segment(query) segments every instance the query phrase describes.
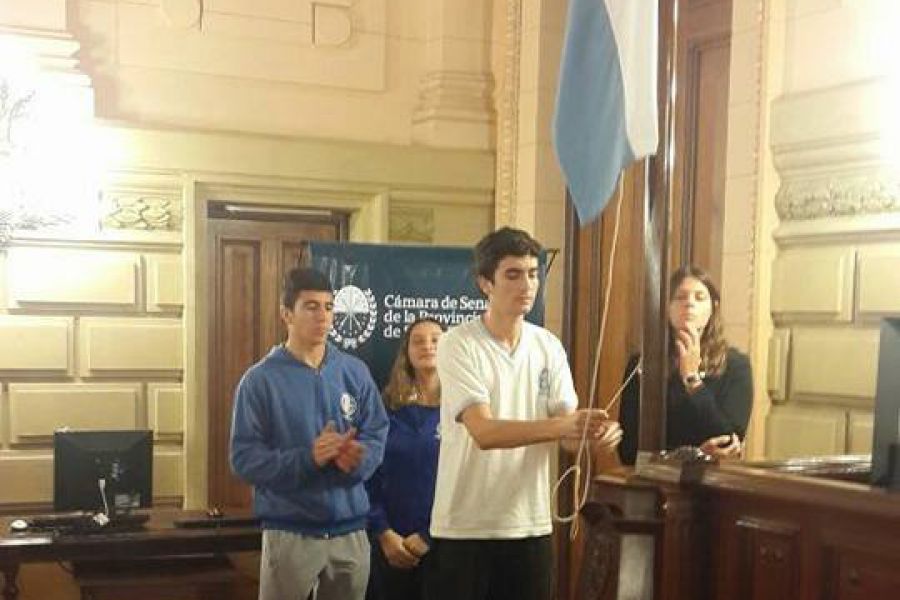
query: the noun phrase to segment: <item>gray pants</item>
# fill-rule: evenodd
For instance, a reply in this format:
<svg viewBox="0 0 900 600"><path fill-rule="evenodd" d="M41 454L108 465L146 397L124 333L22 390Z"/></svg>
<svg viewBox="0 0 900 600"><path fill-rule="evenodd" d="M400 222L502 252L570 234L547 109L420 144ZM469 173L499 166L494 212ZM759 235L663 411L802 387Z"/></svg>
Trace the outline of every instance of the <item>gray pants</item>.
<svg viewBox="0 0 900 600"><path fill-rule="evenodd" d="M359 531L327 539L311 537L300 534L276 530L264 530L262 538L262 552L260 570L259 600L306 600L315 589L315 600L363 600L369 575L370 550L366 532Z"/></svg>

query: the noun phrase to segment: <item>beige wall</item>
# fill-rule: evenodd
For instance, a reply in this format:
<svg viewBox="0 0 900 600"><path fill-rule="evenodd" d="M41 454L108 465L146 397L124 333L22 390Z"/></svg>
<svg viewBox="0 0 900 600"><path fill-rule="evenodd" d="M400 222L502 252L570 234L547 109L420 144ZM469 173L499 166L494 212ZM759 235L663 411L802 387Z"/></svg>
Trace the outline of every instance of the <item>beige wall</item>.
<svg viewBox="0 0 900 600"><path fill-rule="evenodd" d="M494 226L493 188L495 179L493 65L502 53L492 42L494 4L445 0L390 2L384 0L305 2L271 0L249 3L225 0L198 2L58 0L15 0L0 4L1 46L17 48L35 74L28 82L43 96L79 106L69 115L86 121L72 147L45 160L41 180L52 181L65 165L76 165L89 195L58 194L56 209L89 216L58 228L16 231L8 245L0 245L0 481L0 503L44 503L52 497L50 435L54 428L149 427L156 431L155 458L157 495L185 498L188 506L206 503L206 342L202 333L207 313L205 220L207 201L220 200L280 206L320 206L350 212L350 238L356 240L469 245ZM44 145L61 148L60 134Z"/></svg>
<svg viewBox="0 0 900 600"><path fill-rule="evenodd" d="M566 213L565 184L553 147L552 126L568 2L548 2L540 0L521 0L521 32L519 38L519 73L517 106L518 112L516 141L513 152L516 162L515 201L508 207L498 206L498 213L505 207L510 224L532 231L546 246L565 252L565 217ZM563 327L563 307L564 271L562 262L557 262L547 281L546 294L548 304L547 326L558 333Z"/></svg>
<svg viewBox="0 0 900 600"><path fill-rule="evenodd" d="M763 56L763 1L739 0L733 3L729 99L728 136L725 161L726 179L723 203L722 294L723 320L729 342L750 355L754 370L755 387L754 406L747 442L747 455L754 458L762 453L761 418L766 412L767 399L758 382L763 380L764 372L760 367L759 346L754 328L759 325L755 316L758 298L754 284L761 267L760 253L764 251L764 236L761 232L760 198L760 130L745 124L762 122L765 114L763 98L765 90L761 77Z"/></svg>
<svg viewBox="0 0 900 600"><path fill-rule="evenodd" d="M69 0L72 15L69 28L84 47L82 66L95 83L98 116L135 122L379 142L408 145L413 139L438 145L489 148L492 107L490 101L490 2L467 0L390 1L386 0L257 0L183 0L179 2L87 0Z"/></svg>
<svg viewBox="0 0 900 600"><path fill-rule="evenodd" d="M895 144L892 99L898 75L893 71L898 47L891 29L898 11L897 3L873 0L850 3L812 0L794 3L764 2L763 58L759 153L762 159L757 180L759 225L758 270L755 274L755 366L766 373L762 385L772 409L755 424L765 426L765 454L771 457L869 452L871 447L872 409L877 371L878 321L883 316L900 314L895 273L899 272L900 206L895 166L887 149Z"/></svg>
<svg viewBox="0 0 900 600"><path fill-rule="evenodd" d="M182 495L181 443L183 432L182 293L153 275L154 265L178 262L179 245L120 243L114 250L73 240L30 240L20 237L6 248L2 277L5 302L0 319L0 377L3 391L0 418L3 452L0 462L0 476L13 485L3 485L0 502L48 502L52 495L51 457L48 450L53 430L66 426L75 429L132 429L160 425L155 447L154 490L158 497L173 497ZM28 482L14 476L27 463L29 472Z"/></svg>

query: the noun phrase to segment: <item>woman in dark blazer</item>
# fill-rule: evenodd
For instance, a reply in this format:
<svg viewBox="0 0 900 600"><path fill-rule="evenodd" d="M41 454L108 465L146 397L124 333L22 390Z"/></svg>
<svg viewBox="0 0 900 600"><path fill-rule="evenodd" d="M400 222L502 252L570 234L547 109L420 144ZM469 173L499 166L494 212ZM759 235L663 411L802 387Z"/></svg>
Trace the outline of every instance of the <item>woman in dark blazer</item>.
<svg viewBox="0 0 900 600"><path fill-rule="evenodd" d="M752 406L752 373L748 357L728 344L724 336L721 320L720 293L706 272L696 266L684 266L674 273L670 281L670 294L668 307L669 329L669 376L666 401L666 449L682 446L698 446L706 453L718 457L736 457L741 455ZM624 388L619 419L624 433L618 452L623 464L633 464L637 455L640 386L639 369ZM639 356L632 356L625 373L627 379L639 362Z"/></svg>

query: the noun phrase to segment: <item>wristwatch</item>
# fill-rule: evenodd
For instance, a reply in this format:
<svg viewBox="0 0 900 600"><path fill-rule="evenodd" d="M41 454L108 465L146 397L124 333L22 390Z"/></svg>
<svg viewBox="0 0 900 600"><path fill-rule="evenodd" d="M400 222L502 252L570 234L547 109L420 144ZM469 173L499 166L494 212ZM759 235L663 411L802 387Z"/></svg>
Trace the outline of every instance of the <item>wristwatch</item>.
<svg viewBox="0 0 900 600"><path fill-rule="evenodd" d="M687 387L692 387L697 385L701 383L701 378L698 372L691 372L686 375L684 381Z"/></svg>

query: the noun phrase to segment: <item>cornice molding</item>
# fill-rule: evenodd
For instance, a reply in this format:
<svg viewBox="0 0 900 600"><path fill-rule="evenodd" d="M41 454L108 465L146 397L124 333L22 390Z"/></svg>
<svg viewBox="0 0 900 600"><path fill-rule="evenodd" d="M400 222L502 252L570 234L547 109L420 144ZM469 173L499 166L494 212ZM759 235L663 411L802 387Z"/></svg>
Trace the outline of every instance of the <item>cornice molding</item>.
<svg viewBox="0 0 900 600"><path fill-rule="evenodd" d="M900 177L884 172L831 175L812 179L785 180L775 196L775 205L779 218L783 221L794 221L840 217L873 215L900 212Z"/></svg>
<svg viewBox="0 0 900 600"><path fill-rule="evenodd" d="M82 71L77 54L80 48L80 43L71 33L41 29L12 27L0 25L0 39L12 42L28 54L34 61L45 79L50 79L58 84L87 88L91 88L91 79Z"/></svg>
<svg viewBox="0 0 900 600"><path fill-rule="evenodd" d="M890 164L888 130L884 109L890 90L885 78L868 78L825 89L800 92L780 98L773 105L772 149L774 162L781 178L781 185L774 199L777 214L783 222L870 216L900 212L900 173Z"/></svg>

